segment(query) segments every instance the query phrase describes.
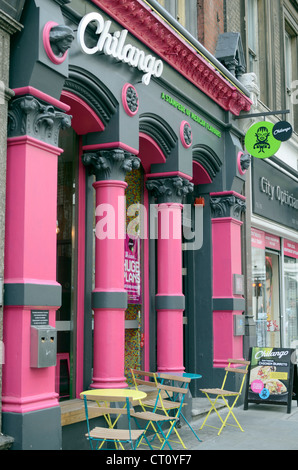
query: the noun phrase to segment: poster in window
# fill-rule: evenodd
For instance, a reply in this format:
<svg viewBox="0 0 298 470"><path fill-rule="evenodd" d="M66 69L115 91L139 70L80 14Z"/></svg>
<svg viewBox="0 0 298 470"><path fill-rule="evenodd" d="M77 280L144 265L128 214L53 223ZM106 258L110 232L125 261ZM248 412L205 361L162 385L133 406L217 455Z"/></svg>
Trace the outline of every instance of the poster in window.
<svg viewBox="0 0 298 470"><path fill-rule="evenodd" d="M127 291L128 295L128 303L137 304L141 304L141 284L140 261L140 237L130 237L127 233L125 243L125 250L124 273L124 287Z"/></svg>

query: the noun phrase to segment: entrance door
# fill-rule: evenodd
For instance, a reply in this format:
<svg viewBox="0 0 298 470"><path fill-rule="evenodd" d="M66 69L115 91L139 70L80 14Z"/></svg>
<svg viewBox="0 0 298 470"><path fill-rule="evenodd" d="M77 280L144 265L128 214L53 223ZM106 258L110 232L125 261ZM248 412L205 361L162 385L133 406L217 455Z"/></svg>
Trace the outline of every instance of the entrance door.
<svg viewBox="0 0 298 470"><path fill-rule="evenodd" d="M60 132L60 138L59 145L64 151L59 158L58 165L57 208L57 225L56 229L57 239L57 282L61 284L62 288L62 305L57 311L56 317L57 339L56 391L61 399L73 398L75 392L74 387L75 357L74 350L75 346L74 339L74 333L76 322L76 281L77 277L76 272L76 190L77 166L79 151L79 138L72 128Z"/></svg>
<svg viewBox="0 0 298 470"><path fill-rule="evenodd" d="M280 347L281 330L280 315L280 258L278 253L271 252L266 250L265 255L266 270L265 293L266 308L265 309L267 317L267 347Z"/></svg>

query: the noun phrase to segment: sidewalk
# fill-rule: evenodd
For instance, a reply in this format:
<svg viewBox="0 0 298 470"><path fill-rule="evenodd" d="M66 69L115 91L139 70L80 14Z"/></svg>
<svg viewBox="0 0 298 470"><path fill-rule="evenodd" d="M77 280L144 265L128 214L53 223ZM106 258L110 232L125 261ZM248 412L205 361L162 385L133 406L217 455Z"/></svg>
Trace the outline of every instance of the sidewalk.
<svg viewBox="0 0 298 470"><path fill-rule="evenodd" d="M184 425L178 430L188 450L298 450L298 409L296 400L292 402L291 414L287 414L287 407L278 405L248 404L248 410L244 410L242 405L234 409L235 415L245 432L243 432L238 428L227 426L222 432L220 436L217 435L218 430L205 426L201 431L200 428L206 415L207 404L205 399L198 398L193 400L193 418L191 422L192 426L202 441L199 443L187 425ZM216 414L213 411L208 420L207 423L218 427L219 420ZM222 409L219 411L222 416L226 416L226 410ZM235 424L234 419L230 416L228 422ZM181 450L181 447L176 446L172 449Z"/></svg>

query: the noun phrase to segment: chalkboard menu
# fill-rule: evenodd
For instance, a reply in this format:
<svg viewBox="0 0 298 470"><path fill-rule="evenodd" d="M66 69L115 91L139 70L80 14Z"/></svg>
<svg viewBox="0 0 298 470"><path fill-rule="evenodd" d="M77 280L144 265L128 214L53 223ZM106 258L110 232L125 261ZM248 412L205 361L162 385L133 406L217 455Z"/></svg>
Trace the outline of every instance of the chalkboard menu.
<svg viewBox="0 0 298 470"><path fill-rule="evenodd" d="M291 412L294 372L294 365L296 361L295 349L277 348L255 347L250 349L250 366L246 388L244 409L248 409L248 403L257 403L287 405L287 413Z"/></svg>

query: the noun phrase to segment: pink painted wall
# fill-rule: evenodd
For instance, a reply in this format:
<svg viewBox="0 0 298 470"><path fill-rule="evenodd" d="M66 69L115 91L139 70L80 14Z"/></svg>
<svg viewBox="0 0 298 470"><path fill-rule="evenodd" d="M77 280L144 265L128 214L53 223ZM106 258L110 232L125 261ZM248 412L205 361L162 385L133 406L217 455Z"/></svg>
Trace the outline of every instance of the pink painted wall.
<svg viewBox="0 0 298 470"><path fill-rule="evenodd" d="M27 283L57 285L56 278L56 216L57 194L57 157L62 150L27 136L8 138L7 161L7 189L6 212L5 257L5 283ZM55 366L40 369L30 368L30 340L31 308L37 309L49 309L42 306L29 307L9 306L4 308L4 326L3 330L5 349L5 363L3 367L3 411L24 412L58 405L57 395L55 391ZM55 316L56 308L52 306L49 310L49 322L51 326L55 326Z"/></svg>
<svg viewBox="0 0 298 470"><path fill-rule="evenodd" d="M233 274L242 274L241 259L241 228L242 222L230 217L222 218L212 219L213 268L213 298L242 298L233 294ZM243 311L231 311L213 311L213 359L214 367L223 367L227 365L227 359L232 358L242 359L243 355L243 336L234 336L234 315L241 315Z"/></svg>

